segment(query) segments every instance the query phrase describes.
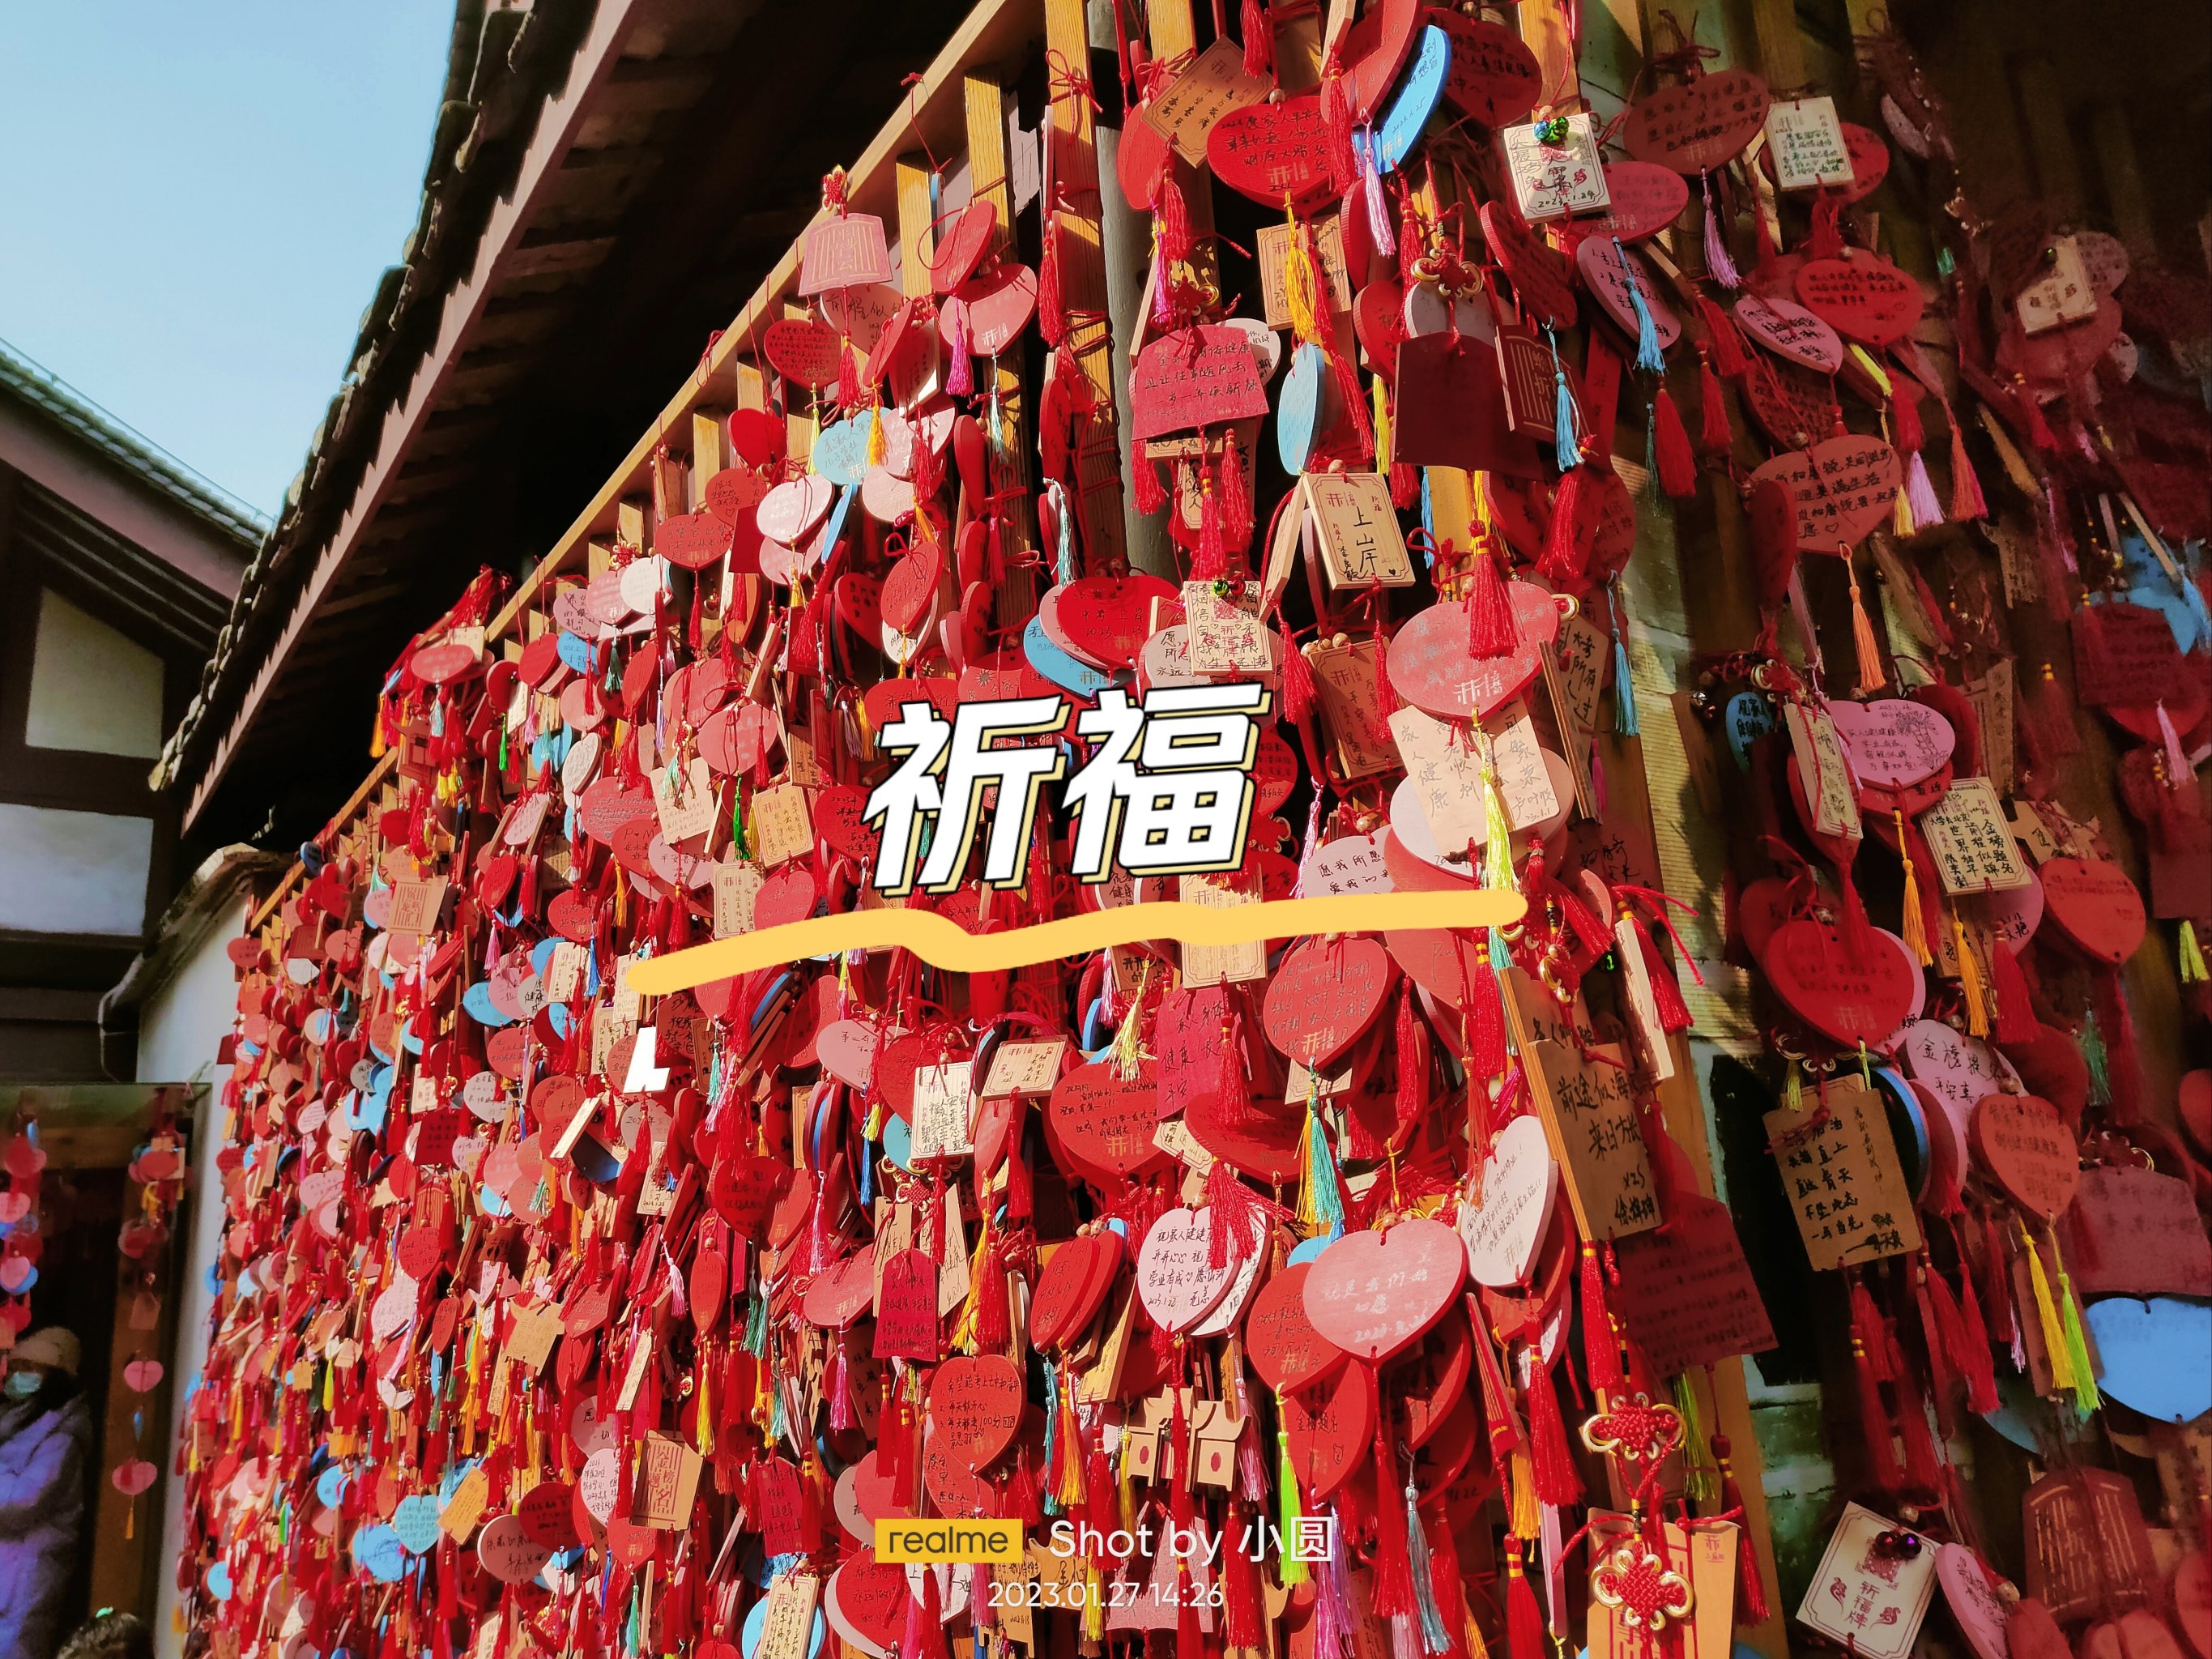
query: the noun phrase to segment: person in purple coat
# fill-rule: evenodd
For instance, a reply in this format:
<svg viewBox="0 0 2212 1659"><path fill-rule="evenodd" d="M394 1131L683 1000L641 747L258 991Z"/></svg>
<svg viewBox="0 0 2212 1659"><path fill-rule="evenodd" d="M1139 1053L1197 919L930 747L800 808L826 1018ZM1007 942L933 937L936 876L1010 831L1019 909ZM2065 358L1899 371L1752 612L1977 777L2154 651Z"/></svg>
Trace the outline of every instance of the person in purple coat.
<svg viewBox="0 0 2212 1659"><path fill-rule="evenodd" d="M62 1605L76 1555L84 1511L84 1466L91 1438L91 1423L77 1377L82 1347L72 1332L48 1326L23 1336L6 1353L5 1382L0 1382L0 1659L52 1659L61 1633Z"/></svg>

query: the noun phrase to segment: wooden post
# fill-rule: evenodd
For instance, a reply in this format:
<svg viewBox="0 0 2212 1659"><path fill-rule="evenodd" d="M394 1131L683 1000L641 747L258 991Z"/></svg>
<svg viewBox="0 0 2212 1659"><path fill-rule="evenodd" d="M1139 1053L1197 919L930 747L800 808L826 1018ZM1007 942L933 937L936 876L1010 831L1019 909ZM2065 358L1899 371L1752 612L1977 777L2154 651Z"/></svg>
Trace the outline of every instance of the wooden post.
<svg viewBox="0 0 2212 1659"><path fill-rule="evenodd" d="M930 264L933 256L933 218L932 208L932 173L925 155L911 154L900 156L895 163L901 293L909 298L925 296L931 293Z"/></svg>

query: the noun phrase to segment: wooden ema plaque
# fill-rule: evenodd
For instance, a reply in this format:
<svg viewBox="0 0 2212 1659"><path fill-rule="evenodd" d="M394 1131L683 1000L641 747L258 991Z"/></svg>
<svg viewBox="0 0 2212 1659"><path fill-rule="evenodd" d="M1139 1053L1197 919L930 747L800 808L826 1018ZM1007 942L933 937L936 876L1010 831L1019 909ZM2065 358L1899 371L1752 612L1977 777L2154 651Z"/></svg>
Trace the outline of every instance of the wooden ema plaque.
<svg viewBox="0 0 2212 1659"><path fill-rule="evenodd" d="M1766 1114L1764 1120L1790 1205L1815 1270L1860 1264L1919 1250L1923 1238L1879 1095L1855 1079L1838 1077L1809 1103L1810 1109L1795 1114L1785 1107Z"/></svg>
<svg viewBox="0 0 2212 1659"><path fill-rule="evenodd" d="M1618 1044L1595 1044L1587 1056L1559 1043L1539 1041L1532 1045L1529 1079L1555 1158L1561 1168L1579 1229L1585 1238L1599 1242L1647 1231L1661 1224L1656 1189L1638 1121L1638 1115L1623 1048Z"/></svg>

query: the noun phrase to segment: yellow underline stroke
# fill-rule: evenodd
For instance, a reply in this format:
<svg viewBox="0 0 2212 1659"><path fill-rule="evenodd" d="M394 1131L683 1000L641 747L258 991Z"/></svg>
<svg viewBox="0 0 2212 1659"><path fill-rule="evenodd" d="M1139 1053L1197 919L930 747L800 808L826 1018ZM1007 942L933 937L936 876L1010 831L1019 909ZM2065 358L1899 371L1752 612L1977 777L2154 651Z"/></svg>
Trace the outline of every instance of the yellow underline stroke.
<svg viewBox="0 0 2212 1659"><path fill-rule="evenodd" d="M939 969L964 973L992 972L1095 952L1106 946L1167 939L1214 947L1310 934L1481 928L1510 925L1524 915L1525 901L1515 892L1487 890L1455 890L1320 896L1217 908L1176 901L1119 907L998 933L973 935L944 915L915 909L881 908L814 918L708 943L647 960L631 969L628 983L641 994L663 995L777 965L854 950L907 949Z"/></svg>

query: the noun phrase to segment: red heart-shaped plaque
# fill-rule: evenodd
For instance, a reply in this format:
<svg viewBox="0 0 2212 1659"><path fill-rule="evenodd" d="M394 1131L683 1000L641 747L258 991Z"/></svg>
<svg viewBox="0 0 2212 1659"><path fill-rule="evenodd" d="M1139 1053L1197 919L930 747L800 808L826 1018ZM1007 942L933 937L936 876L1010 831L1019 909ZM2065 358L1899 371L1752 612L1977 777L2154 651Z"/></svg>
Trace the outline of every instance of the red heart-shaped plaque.
<svg viewBox="0 0 2212 1659"><path fill-rule="evenodd" d="M1798 270L1793 284L1798 301L1845 337L1878 349L1907 338L1920 319L1925 301L1917 282L1878 255L1857 250L1843 258L1811 260Z"/></svg>
<svg viewBox="0 0 2212 1659"><path fill-rule="evenodd" d="M1680 336L1680 321L1660 296L1653 273L1640 256L1608 237L1589 237L1579 241L1575 252L1576 267L1585 289L1589 291L1607 319L1635 340L1643 323L1636 305L1639 295L1661 350L1669 349Z"/></svg>
<svg viewBox="0 0 2212 1659"><path fill-rule="evenodd" d="M2119 866L2107 860L2057 857L2044 863L2038 872L2044 891L2045 916L2070 944L2094 959L2113 966L2127 961L2142 941L2146 929L2146 913L2142 894Z"/></svg>
<svg viewBox="0 0 2212 1659"><path fill-rule="evenodd" d="M1311 1067L1322 1066L1348 1048L1381 1012L1395 978L1395 971L1385 947L1370 937L1348 936L1308 942L1286 958L1269 984L1261 1014L1269 1041L1283 1054Z"/></svg>
<svg viewBox="0 0 2212 1659"><path fill-rule="evenodd" d="M1450 59L1443 94L1460 112L1492 129L1520 120L1535 107L1542 94L1542 71L1534 54L1513 30L1500 23L1469 17L1443 8L1431 7L1425 21L1445 30L1450 40Z"/></svg>
<svg viewBox="0 0 2212 1659"><path fill-rule="evenodd" d="M1340 1368L1347 1356L1316 1330L1306 1313L1304 1301L1304 1287L1312 1263L1297 1261L1279 1272L1258 1293L1245 1320L1246 1355L1269 1388L1279 1394L1304 1389Z"/></svg>
<svg viewBox="0 0 2212 1659"><path fill-rule="evenodd" d="M117 1490L134 1498L148 1491L157 1478L159 1469L150 1462L140 1459L127 1462L115 1467L111 1473L110 1480Z"/></svg>
<svg viewBox="0 0 2212 1659"><path fill-rule="evenodd" d="M817 392L837 381L842 337L825 324L808 319L787 319L772 324L763 332L762 350L780 374Z"/></svg>
<svg viewBox="0 0 2212 1659"><path fill-rule="evenodd" d="M1742 70L1728 70L1699 76L1679 86L1662 88L1636 101L1628 111L1622 137L1632 156L1688 174L1701 173L1722 166L1741 153L1764 125L1771 100L1767 87L1758 76Z"/></svg>
<svg viewBox="0 0 2212 1659"><path fill-rule="evenodd" d="M1308 93L1274 103L1261 102L1231 112L1213 125L1206 137L1207 161L1216 178L1243 195L1279 213L1287 192L1294 206L1309 206L1330 193L1328 154L1321 97Z"/></svg>
<svg viewBox="0 0 2212 1659"><path fill-rule="evenodd" d="M930 1385L927 1406L935 1441L970 1474L992 1463L1011 1443L1020 1424L1026 1398L1022 1372L1012 1362L1001 1355L957 1356L938 1366Z"/></svg>
<svg viewBox="0 0 2212 1659"><path fill-rule="evenodd" d="M1346 1234L1322 1252L1304 1285L1307 1317L1323 1337L1358 1358L1377 1364L1409 1346L1438 1321L1459 1293L1466 1271L1466 1249L1455 1231L1438 1221L1416 1218L1382 1231L1365 1231Z"/></svg>
<svg viewBox="0 0 2212 1659"><path fill-rule="evenodd" d="M1063 586L1056 607L1060 626L1075 646L1095 661L1117 666L1130 666L1151 635L1151 612L1154 600L1164 603L1179 599L1177 590L1156 577L1138 574L1124 577L1105 576L1085 577Z"/></svg>
<svg viewBox="0 0 2212 1659"><path fill-rule="evenodd" d="M1060 1078L1048 1100L1048 1120L1067 1150L1090 1167L1126 1178L1164 1156L1152 1141L1157 1127L1157 1080L1149 1066L1128 1080L1119 1077L1111 1065L1097 1063L1084 1065Z"/></svg>
<svg viewBox="0 0 2212 1659"><path fill-rule="evenodd" d="M129 1389L135 1393L147 1394L158 1386L164 1374L164 1368L160 1361L142 1358L131 1361L124 1367L124 1376Z"/></svg>
<svg viewBox="0 0 2212 1659"><path fill-rule="evenodd" d="M1226 1294L1241 1263L1231 1259L1213 1267L1211 1258L1214 1212L1176 1208L1164 1212L1152 1224L1137 1253L1136 1286L1146 1314L1163 1329L1172 1334L1187 1331L1198 1323Z"/></svg>
<svg viewBox="0 0 2212 1659"><path fill-rule="evenodd" d="M836 1569L828 1585L829 1611L832 1623L842 1622L880 1651L888 1651L903 1638L908 1600L906 1575L902 1567L878 1560L872 1547L864 1547Z"/></svg>
<svg viewBox="0 0 2212 1659"><path fill-rule="evenodd" d="M674 565L688 569L699 570L720 560L731 549L732 536L731 525L709 510L664 519L654 527L653 551Z"/></svg>
<svg viewBox="0 0 2212 1659"><path fill-rule="evenodd" d="M1375 1425L1376 1395L1366 1368L1346 1364L1330 1379L1302 1393L1285 1393L1281 1401L1280 1419L1300 1492L1313 1501L1322 1501L1333 1495L1355 1470L1365 1465Z"/></svg>
<svg viewBox="0 0 2212 1659"><path fill-rule="evenodd" d="M1674 224L1687 204L1689 191L1686 179L1670 168L1639 161L1626 160L1606 163L1603 168L1610 206L1603 214L1564 221L1556 228L1577 246L1588 238L1619 239L1625 242L1644 239Z"/></svg>
<svg viewBox="0 0 2212 1659"><path fill-rule="evenodd" d="M1541 667L1541 648L1556 638L1559 613L1554 597L1532 583L1516 582L1508 586L1520 641L1514 652L1479 659L1471 654L1466 611L1458 605L1432 605L1416 613L1391 639L1387 662L1391 685L1401 699L1442 720L1483 718L1516 696L1534 679Z"/></svg>
<svg viewBox="0 0 2212 1659"><path fill-rule="evenodd" d="M1878 938L1870 940L1864 957L1853 955L1838 929L1813 918L1799 918L1776 928L1759 959L1774 991L1798 1019L1831 1041L1847 1048L1884 1043L1909 1016L1915 998L1914 971L1904 956Z"/></svg>
<svg viewBox="0 0 2212 1659"><path fill-rule="evenodd" d="M1299 1172L1303 1124L1298 1115L1270 1111L1256 1105L1238 1121L1230 1122L1216 1092L1207 1091L1193 1094L1185 1104L1184 1121L1192 1135L1206 1152L1255 1180L1279 1185L1295 1184Z"/></svg>
<svg viewBox="0 0 2212 1659"><path fill-rule="evenodd" d="M964 285L958 296L968 310L970 350L978 356L996 356L1010 349L1034 314L1036 304L1036 276L1030 267L1008 262Z"/></svg>
<svg viewBox="0 0 2212 1659"><path fill-rule="evenodd" d="M2016 1206L2046 1222L2055 1222L2072 1204L2081 1176L2078 1144L2054 1105L2036 1097L1996 1092L1984 1096L1973 1107L1968 1131L1973 1156Z"/></svg>
<svg viewBox="0 0 2212 1659"><path fill-rule="evenodd" d="M933 540L920 542L901 557L884 579L880 601L882 618L903 635L911 635L916 632L936 601L944 562L942 544Z"/></svg>
<svg viewBox="0 0 2212 1659"><path fill-rule="evenodd" d="M1853 546L1888 520L1903 472L1897 452L1880 437L1847 434L1774 457L1756 469L1750 478L1753 487L1771 478L1788 490L1796 512L1800 549L1806 552L1835 553L1839 548Z"/></svg>
<svg viewBox="0 0 2212 1659"><path fill-rule="evenodd" d="M1530 320L1559 328L1571 327L1578 313L1568 260L1545 243L1504 200L1494 200L1483 204L1480 215L1486 245L1505 270L1519 304Z"/></svg>
<svg viewBox="0 0 2212 1659"><path fill-rule="evenodd" d="M1048 1350L1080 1335L1095 1316L1120 1267L1123 1254L1119 1235L1103 1230L1070 1239L1054 1249L1040 1270L1030 1304L1030 1333L1033 1346Z"/></svg>

